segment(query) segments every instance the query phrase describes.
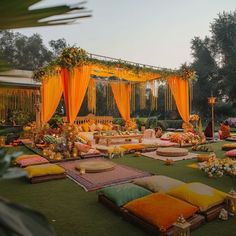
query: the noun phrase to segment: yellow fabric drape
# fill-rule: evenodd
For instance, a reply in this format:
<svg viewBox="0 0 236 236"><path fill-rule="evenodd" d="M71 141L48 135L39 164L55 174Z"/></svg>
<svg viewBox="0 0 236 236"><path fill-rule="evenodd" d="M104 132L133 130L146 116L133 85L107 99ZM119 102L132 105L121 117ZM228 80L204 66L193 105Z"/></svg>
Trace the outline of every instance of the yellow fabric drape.
<svg viewBox="0 0 236 236"><path fill-rule="evenodd" d="M87 93L88 104L87 108L88 106L88 111L94 113L92 114L96 114L96 80L94 79L90 79L90 80Z"/></svg>
<svg viewBox="0 0 236 236"><path fill-rule="evenodd" d="M70 73L65 69L64 68L62 72L63 80L63 84L64 96L66 108L67 118L69 123L73 123L79 111L86 93L88 86L90 78L91 70L91 65L86 65L79 67L75 67Z"/></svg>
<svg viewBox="0 0 236 236"><path fill-rule="evenodd" d="M55 75L53 76L48 78L44 78L42 82L41 89L41 98L42 102L41 117L41 121L44 123L48 122L53 115L60 101L62 94L63 89L62 85L62 81L60 76Z"/></svg>
<svg viewBox="0 0 236 236"><path fill-rule="evenodd" d="M94 75L102 77L109 77L113 76L124 79L125 80L135 82L144 82L153 80L161 78L161 75L156 73L148 72L137 72L137 73L128 69L120 68L116 68L110 67L103 65L98 65L94 64L91 73Z"/></svg>
<svg viewBox="0 0 236 236"><path fill-rule="evenodd" d="M180 115L184 121L185 122L189 123L189 89L188 80L179 78L179 77L174 76L168 78L167 81L176 102L176 105Z"/></svg>
<svg viewBox="0 0 236 236"><path fill-rule="evenodd" d="M118 83L111 83L112 92L113 92L116 103L121 116L125 121L129 121L130 119L130 108L131 90L131 86L130 84Z"/></svg>

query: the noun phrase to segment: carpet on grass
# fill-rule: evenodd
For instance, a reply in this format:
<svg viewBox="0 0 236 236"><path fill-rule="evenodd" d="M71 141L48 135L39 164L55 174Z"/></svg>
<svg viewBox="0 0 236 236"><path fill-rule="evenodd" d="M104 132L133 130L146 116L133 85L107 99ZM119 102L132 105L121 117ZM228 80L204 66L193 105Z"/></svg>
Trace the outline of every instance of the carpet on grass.
<svg viewBox="0 0 236 236"><path fill-rule="evenodd" d="M91 158L87 160L80 160L64 162L60 163L59 165L65 169L66 171L67 176L72 180L81 186L86 191L91 191L96 190L101 188L118 184L128 182L136 178L144 177L152 175L150 173L129 167L124 165L117 164L113 170L97 173L90 173L80 174L78 170L77 171L75 167L80 163L93 160L94 161L98 161L103 160L104 162L104 159L100 158ZM111 161L105 160L109 163Z"/></svg>
<svg viewBox="0 0 236 236"><path fill-rule="evenodd" d="M150 152L142 153L143 156L158 160L165 161L168 159L169 160L173 160L174 162L184 160L192 159L197 157L197 154L193 153L187 153L189 154L185 156L175 157L164 156L158 155L157 156L156 151L152 151L154 152Z"/></svg>

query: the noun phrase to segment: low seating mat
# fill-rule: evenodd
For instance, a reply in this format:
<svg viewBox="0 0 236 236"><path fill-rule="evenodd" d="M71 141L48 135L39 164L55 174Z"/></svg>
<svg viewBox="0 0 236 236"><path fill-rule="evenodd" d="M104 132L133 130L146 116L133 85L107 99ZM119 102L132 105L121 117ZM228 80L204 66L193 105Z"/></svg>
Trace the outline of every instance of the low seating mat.
<svg viewBox="0 0 236 236"><path fill-rule="evenodd" d="M115 163L101 160L90 160L86 162L82 162L78 164L77 164L75 168L80 171L81 169L85 170L86 173L95 173L99 172L110 171L114 169L116 165Z"/></svg>
<svg viewBox="0 0 236 236"><path fill-rule="evenodd" d="M146 189L134 184L130 183L126 183L124 184L118 185L104 188L98 191L98 194L103 195L104 195L109 199L113 201L117 206L122 206L127 203L138 198L143 197L152 193L152 192Z"/></svg>
<svg viewBox="0 0 236 236"><path fill-rule="evenodd" d="M35 165L26 167L25 169L27 172L29 178L31 178L41 176L51 175L60 174L64 174L65 172L65 170L61 167L55 164L43 164L41 165Z"/></svg>
<svg viewBox="0 0 236 236"><path fill-rule="evenodd" d="M198 208L183 201L162 193L156 193L137 199L126 204L123 207L133 214L137 216L154 225L160 229L160 231L165 231L171 227L176 221L178 217L182 214L185 219L186 219L194 215L193 214L197 212Z"/></svg>
<svg viewBox="0 0 236 236"><path fill-rule="evenodd" d="M184 156L174 157L168 156L164 156L158 155L157 156L156 151L152 152L142 153L143 156L148 157L154 159L160 160L162 161L166 161L167 159L171 160L175 161L174 162L183 160L192 159L197 157L197 154L193 153L188 153L188 155Z"/></svg>
<svg viewBox="0 0 236 236"><path fill-rule="evenodd" d="M130 181L133 179L152 175L150 173L146 172L136 169L123 165L119 165L117 164L113 170L109 171L102 172L96 173L90 173L80 174L80 172L75 168L78 164L86 162L91 160L98 161L104 160L105 161L110 163L111 161L106 160L102 158L93 158L89 159L79 160L74 161L62 162L59 165L67 170L66 171L67 176L78 184L86 190L84 191L90 191L99 189L104 187L126 182Z"/></svg>
<svg viewBox="0 0 236 236"><path fill-rule="evenodd" d="M188 149L181 148L171 147L166 147L164 148L159 148L156 150L156 154L162 156L175 157L179 157L188 155Z"/></svg>
<svg viewBox="0 0 236 236"><path fill-rule="evenodd" d="M158 192L165 193L174 188L184 184L184 182L165 176L159 175L155 175L157 176L152 176L141 178L140 178L133 180L133 183L149 190L153 192Z"/></svg>
<svg viewBox="0 0 236 236"><path fill-rule="evenodd" d="M226 198L227 194L202 183L195 182L193 183L184 184L169 191L168 194L172 195L174 197L181 199L190 203L198 207L202 212L206 211L212 207L220 204L224 202Z"/></svg>

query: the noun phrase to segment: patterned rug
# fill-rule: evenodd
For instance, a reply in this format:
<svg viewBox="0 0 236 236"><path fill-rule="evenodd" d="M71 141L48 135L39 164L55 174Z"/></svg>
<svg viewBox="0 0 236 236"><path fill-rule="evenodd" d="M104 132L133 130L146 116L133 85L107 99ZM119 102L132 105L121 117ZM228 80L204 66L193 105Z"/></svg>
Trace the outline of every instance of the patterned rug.
<svg viewBox="0 0 236 236"><path fill-rule="evenodd" d="M189 153L189 154L185 156L175 157L161 156L156 154L156 151L152 152L142 153L143 156L159 160L164 161L168 160L167 159L171 160L170 159L174 161L175 163L175 161L179 161L183 160L192 159L197 157L197 154L193 153Z"/></svg>
<svg viewBox="0 0 236 236"><path fill-rule="evenodd" d="M91 159L64 162L59 164L62 167L66 170L66 173L69 178L84 188L85 191L91 191L99 189L104 187L122 183L127 182L128 182L133 179L143 177L150 176L151 174L149 173L123 165L119 165L117 164L113 170L97 173L90 173L80 174L79 171L75 169L75 166L80 163L93 160L96 161L104 160L105 159L99 158L89 158ZM105 160L109 162L111 161Z"/></svg>

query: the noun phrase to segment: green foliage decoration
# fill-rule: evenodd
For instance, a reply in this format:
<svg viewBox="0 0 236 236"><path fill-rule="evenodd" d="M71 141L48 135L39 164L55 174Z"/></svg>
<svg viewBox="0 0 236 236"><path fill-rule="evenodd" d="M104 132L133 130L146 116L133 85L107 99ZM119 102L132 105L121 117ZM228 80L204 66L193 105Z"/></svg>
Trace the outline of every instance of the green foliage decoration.
<svg viewBox="0 0 236 236"><path fill-rule="evenodd" d="M149 73L156 74L158 79L161 74L161 78L164 79L169 76L173 75L177 75L184 79L194 79L195 75L194 71L190 68L186 66L183 67L179 70L173 70L164 68L150 67L138 64L131 63L120 60L106 60L94 58L92 54L88 54L84 49L77 47L73 46L71 47L67 47L63 49L61 55L55 60L51 62L46 66L35 70L33 78L38 81L42 80L46 76L55 73L57 73L60 68L67 68L70 72L74 67L78 67L83 65L92 64L104 66L104 67L113 69L116 68L127 70L129 70L137 75L142 72L145 73ZM114 76L110 75L112 79Z"/></svg>

